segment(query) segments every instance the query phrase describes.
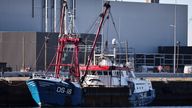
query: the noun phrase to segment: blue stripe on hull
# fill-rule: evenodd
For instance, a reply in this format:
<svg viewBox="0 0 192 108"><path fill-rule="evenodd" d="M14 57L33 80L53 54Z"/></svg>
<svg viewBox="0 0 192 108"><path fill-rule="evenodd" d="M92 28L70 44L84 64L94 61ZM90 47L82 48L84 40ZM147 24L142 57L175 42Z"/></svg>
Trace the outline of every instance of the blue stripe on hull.
<svg viewBox="0 0 192 108"><path fill-rule="evenodd" d="M32 97L39 106L41 106L40 95L39 97L39 92L36 85L34 81L28 81L26 82L32 96Z"/></svg>
<svg viewBox="0 0 192 108"><path fill-rule="evenodd" d="M81 104L81 90L80 86L76 85L77 84L68 83L64 82L66 83L52 81L52 80L33 79L28 81L27 80L27 84L33 98L38 105L54 105L63 106L67 105L72 106L76 106L80 104Z"/></svg>

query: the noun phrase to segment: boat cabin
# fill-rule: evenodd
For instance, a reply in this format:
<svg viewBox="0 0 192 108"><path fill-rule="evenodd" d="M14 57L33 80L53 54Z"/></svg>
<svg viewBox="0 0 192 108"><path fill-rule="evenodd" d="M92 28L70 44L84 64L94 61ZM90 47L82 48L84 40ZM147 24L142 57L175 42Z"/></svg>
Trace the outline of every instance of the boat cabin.
<svg viewBox="0 0 192 108"><path fill-rule="evenodd" d="M105 86L109 87L114 86L120 86L127 85L127 80L129 76L129 72L127 67L108 66L104 66L92 65L93 66L89 66L87 70L87 75L85 79L85 84L86 82L87 86ZM83 76L84 75L86 70L86 66L80 66L80 76Z"/></svg>

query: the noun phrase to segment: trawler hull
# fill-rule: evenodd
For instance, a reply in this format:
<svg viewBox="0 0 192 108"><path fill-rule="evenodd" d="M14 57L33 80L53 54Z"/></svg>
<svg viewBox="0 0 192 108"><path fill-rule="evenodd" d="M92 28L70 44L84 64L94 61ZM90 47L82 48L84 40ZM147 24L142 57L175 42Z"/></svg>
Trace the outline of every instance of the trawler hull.
<svg viewBox="0 0 192 108"><path fill-rule="evenodd" d="M67 82L59 81L59 80L41 79L31 79L26 82L32 96L32 97L36 103L40 106L60 106L79 106L81 103L81 88L78 84Z"/></svg>
<svg viewBox="0 0 192 108"><path fill-rule="evenodd" d="M132 106L142 106L149 105L155 98L155 90L149 90L149 91L138 93L134 93L133 95L129 96L129 102L131 105Z"/></svg>
<svg viewBox="0 0 192 108"><path fill-rule="evenodd" d="M84 100L82 106L89 107L120 107L137 106L141 106L148 105L153 101L155 97L154 90L149 91L145 92L142 93L142 94L145 93L148 95L141 97L141 94L141 93L139 93L130 94L130 88L128 87L87 87L83 88L84 93L83 97ZM139 97L140 95L140 99Z"/></svg>
<svg viewBox="0 0 192 108"><path fill-rule="evenodd" d="M122 106L140 106L147 105L152 102L155 97L155 93L154 90L146 91L148 92L138 93L131 93L130 88L128 87L85 87L81 88L75 84L72 83L70 84L66 82L63 83L58 81L42 79L32 79L27 81L27 85L33 98L38 105L39 106L84 106L91 107L118 106L118 107Z"/></svg>

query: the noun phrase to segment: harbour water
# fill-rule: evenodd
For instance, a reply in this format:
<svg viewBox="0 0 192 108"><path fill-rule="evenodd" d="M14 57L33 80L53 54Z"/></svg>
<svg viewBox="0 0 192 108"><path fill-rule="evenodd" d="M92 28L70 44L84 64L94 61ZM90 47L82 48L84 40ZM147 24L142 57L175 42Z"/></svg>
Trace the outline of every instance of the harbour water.
<svg viewBox="0 0 192 108"><path fill-rule="evenodd" d="M131 108L191 108L192 106L143 106L141 107L128 107ZM1 108L8 108L6 107L11 108L40 108L42 107L32 106L4 106L2 107L1 105ZM47 107L50 108L62 108L64 107L50 106L52 107ZM115 106L117 107L112 107L115 108L128 108L126 107L121 107ZM79 108L88 108L86 107L76 107ZM100 107L90 107L93 108L102 108ZM106 108L112 108L110 107L103 107Z"/></svg>

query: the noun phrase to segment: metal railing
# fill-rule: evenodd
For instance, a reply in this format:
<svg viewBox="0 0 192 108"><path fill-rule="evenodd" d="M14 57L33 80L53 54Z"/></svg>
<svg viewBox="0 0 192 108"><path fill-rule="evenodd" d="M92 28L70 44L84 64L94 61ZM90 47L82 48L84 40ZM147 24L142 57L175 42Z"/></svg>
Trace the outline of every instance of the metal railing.
<svg viewBox="0 0 192 108"><path fill-rule="evenodd" d="M171 72L173 72L173 68L174 56L173 54L167 54L151 53L144 53L134 54L132 53L127 55L132 58L128 58L130 59L128 60L133 59L135 67L135 70L139 72L143 71L142 67L154 67L154 68L153 72L157 72L159 71L158 68L160 66L162 67L162 71ZM176 72L180 72L179 73L183 72L184 66L187 65L192 65L192 54L176 54L176 60L175 58L176 64ZM125 59L125 54L121 53L122 54L119 54L120 57L117 56L118 63L125 63L126 57ZM116 54L118 55L118 53Z"/></svg>
<svg viewBox="0 0 192 108"><path fill-rule="evenodd" d="M151 53L135 53L135 49L133 48L128 48L128 54L126 54L126 47L121 47L123 48L116 48L116 63L121 64L126 64L127 61L126 60L133 63L135 68L135 71L140 72L144 71L143 70L143 68L147 68L147 67L151 68L154 67L149 71L158 72L158 66L162 66L163 69L160 71L169 72L173 72L173 68L174 56L173 54L169 54ZM192 65L192 54L176 54L176 60L175 58L176 64L176 72L180 73L183 72L184 66L187 65ZM79 50L80 56L79 58L80 64L84 64L86 63L86 59L90 52L92 47L91 45L81 45ZM12 70L17 71L19 71L22 64L12 65L7 64L7 66L12 68ZM113 47L114 46L110 45L108 47L109 49L104 53L113 54ZM101 49L101 47L97 47L95 51L96 54L98 54L102 52ZM73 51L73 47L72 46L67 49L66 50L65 48L66 52L71 52ZM34 71L37 67L39 68L42 66L42 70L44 65L37 65L36 67L31 67ZM128 58L126 58L126 55L128 55ZM71 54L67 55L70 56L70 55Z"/></svg>

